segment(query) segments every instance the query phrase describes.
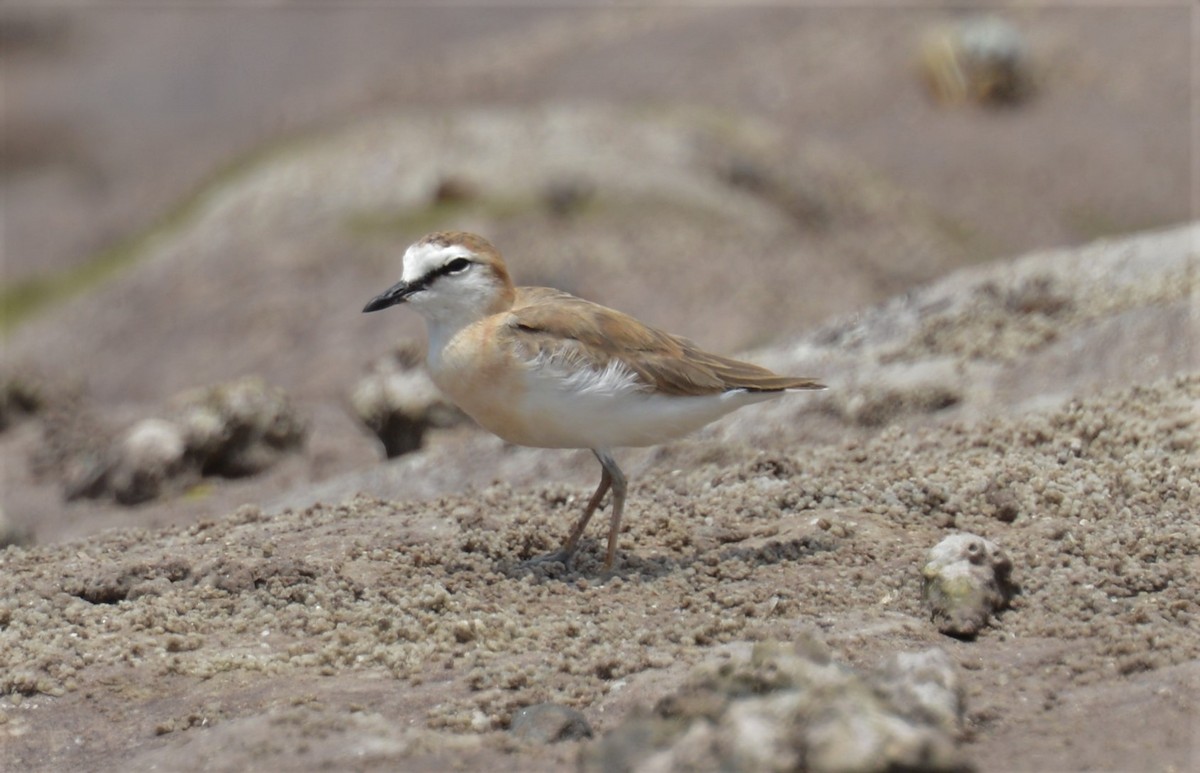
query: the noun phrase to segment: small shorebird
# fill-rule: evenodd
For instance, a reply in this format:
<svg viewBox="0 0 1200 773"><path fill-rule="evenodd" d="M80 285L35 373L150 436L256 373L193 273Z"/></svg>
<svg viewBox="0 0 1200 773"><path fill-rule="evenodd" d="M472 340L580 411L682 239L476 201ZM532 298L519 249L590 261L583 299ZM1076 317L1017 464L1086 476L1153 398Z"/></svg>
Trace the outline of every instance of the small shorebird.
<svg viewBox="0 0 1200 773"><path fill-rule="evenodd" d="M825 388L814 379L778 375L764 368L702 351L691 341L651 328L628 315L550 288L514 286L499 252L481 236L460 232L431 233L409 247L403 257L402 279L366 304L363 312L373 312L407 302L426 319L429 339L427 365L434 383L477 423L510 443L534 447L591 449L602 466L601 481L561 550L550 557L569 564L588 522L611 487L612 500L605 568L613 563L626 493L626 479L611 454L612 448L653 445L682 436L742 406L776 397L787 391Z"/></svg>

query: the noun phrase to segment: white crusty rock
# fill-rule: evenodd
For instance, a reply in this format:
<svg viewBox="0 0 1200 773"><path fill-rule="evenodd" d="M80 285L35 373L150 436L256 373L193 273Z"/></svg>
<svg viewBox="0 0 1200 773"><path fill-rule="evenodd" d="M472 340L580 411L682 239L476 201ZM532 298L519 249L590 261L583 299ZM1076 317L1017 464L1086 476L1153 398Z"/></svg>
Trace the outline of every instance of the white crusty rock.
<svg viewBox="0 0 1200 773"><path fill-rule="evenodd" d="M359 381L350 395L351 406L358 419L380 439L389 459L420 449L427 429L451 426L462 419L462 413L439 392L421 363L423 356L415 346L405 346L375 362L370 373Z"/></svg>
<svg viewBox="0 0 1200 773"><path fill-rule="evenodd" d="M181 419L189 455L199 461L202 474L235 477L256 474L272 466L285 454L302 447L308 427L282 389L268 385L259 378L250 377L191 392L182 397Z"/></svg>
<svg viewBox="0 0 1200 773"><path fill-rule="evenodd" d="M109 487L114 498L122 504L134 504L158 497L177 475L182 472L185 465L186 446L182 430L176 424L160 419L151 418L141 420L130 428L117 444L109 473Z"/></svg>
<svg viewBox="0 0 1200 773"><path fill-rule="evenodd" d="M582 754L582 770L675 771L705 769L736 771L876 771L899 770L957 771L970 769L957 746L963 708L962 693L954 666L944 654L920 653L894 659L878 672L863 674L832 660L827 651L809 641L795 648L771 643L755 645L750 654L701 664L679 691L661 700L653 712L638 712Z"/></svg>
<svg viewBox="0 0 1200 773"><path fill-rule="evenodd" d="M923 570L925 599L930 609L931 617L941 632L955 636L972 637L986 625L993 614L1007 607L1017 588L1011 581L1012 562L1000 547L985 538L968 533L947 536L931 550Z"/></svg>
<svg viewBox="0 0 1200 773"><path fill-rule="evenodd" d="M307 426L281 389L269 387L259 379L250 378L186 393L177 398L168 419L150 418L139 420L120 435L90 421L87 412L77 408L65 411L62 419L52 413L46 420L46 441L39 465L62 478L67 497L110 498L122 504L133 505L186 489L204 475L234 477L260 473L303 443Z"/></svg>

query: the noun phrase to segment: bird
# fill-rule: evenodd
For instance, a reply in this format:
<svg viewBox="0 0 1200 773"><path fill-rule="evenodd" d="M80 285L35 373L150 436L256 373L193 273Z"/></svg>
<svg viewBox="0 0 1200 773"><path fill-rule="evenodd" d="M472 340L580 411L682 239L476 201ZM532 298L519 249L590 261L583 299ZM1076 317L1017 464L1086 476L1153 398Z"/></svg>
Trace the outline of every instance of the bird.
<svg viewBox="0 0 1200 773"><path fill-rule="evenodd" d="M365 304L364 313L375 312L404 303L424 317L428 338L426 365L434 384L476 423L511 444L533 447L591 450L601 465L601 478L581 517L574 523L561 550L544 557L571 566L584 531L607 492L612 492L605 570L613 568L628 482L612 454L615 448L651 446L679 438L736 409L793 391L825 389L815 378L779 375L763 367L706 352L689 340L651 327L624 313L553 288L515 286L501 253L483 236L459 231L440 231L423 236L404 251L401 279Z"/></svg>

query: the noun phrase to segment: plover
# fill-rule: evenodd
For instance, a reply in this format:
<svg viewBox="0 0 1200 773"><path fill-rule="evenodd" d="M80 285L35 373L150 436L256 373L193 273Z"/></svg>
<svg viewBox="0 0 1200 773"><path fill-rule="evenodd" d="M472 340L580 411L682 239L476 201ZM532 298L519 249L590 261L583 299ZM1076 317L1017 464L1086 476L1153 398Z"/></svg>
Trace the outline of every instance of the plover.
<svg viewBox="0 0 1200 773"><path fill-rule="evenodd" d="M570 563L587 524L611 488L611 511L605 567L613 565L626 493L626 479L612 455L612 448L654 445L681 437L740 407L777 397L787 391L825 388L815 379L778 375L763 367L705 352L689 340L654 329L625 314L552 288L514 286L500 253L484 238L465 232L439 232L425 236L405 250L401 280L366 304L363 312L374 312L405 302L425 318L428 330L427 366L435 385L480 425L510 443L534 447L591 449L603 468L598 486L555 559Z"/></svg>

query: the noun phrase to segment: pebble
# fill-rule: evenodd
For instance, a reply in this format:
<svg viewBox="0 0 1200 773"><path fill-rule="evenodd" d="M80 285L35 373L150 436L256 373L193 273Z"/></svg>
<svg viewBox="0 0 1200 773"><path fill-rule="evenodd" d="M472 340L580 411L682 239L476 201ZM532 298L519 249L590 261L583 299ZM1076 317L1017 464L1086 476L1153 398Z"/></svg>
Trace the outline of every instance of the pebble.
<svg viewBox="0 0 1200 773"><path fill-rule="evenodd" d="M943 634L967 638L975 636L989 621L994 614L1007 607L1017 588L1011 581L1012 564L1004 551L996 544L980 536L968 533L961 533L946 537L929 551L927 562L921 571L924 577L924 596L933 620Z"/></svg>

